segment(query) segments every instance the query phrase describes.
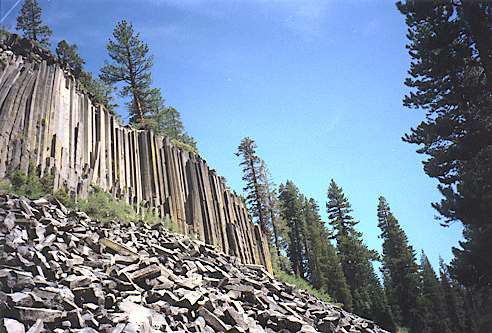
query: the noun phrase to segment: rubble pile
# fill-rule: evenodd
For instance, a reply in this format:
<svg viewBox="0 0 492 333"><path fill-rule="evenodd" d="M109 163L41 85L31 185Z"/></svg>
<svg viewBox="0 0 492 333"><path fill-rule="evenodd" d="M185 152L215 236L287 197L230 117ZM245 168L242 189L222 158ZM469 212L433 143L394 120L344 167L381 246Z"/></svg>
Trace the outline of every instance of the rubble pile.
<svg viewBox="0 0 492 333"><path fill-rule="evenodd" d="M163 227L133 223L129 225L111 224L104 225L90 220L85 213L68 211L62 204L44 199L33 200L0 193L0 332L16 333L55 332L266 332L384 332L372 322L349 313L333 305L322 302L305 292L277 280L260 266L241 264L236 258L218 252L210 245L167 232Z"/></svg>

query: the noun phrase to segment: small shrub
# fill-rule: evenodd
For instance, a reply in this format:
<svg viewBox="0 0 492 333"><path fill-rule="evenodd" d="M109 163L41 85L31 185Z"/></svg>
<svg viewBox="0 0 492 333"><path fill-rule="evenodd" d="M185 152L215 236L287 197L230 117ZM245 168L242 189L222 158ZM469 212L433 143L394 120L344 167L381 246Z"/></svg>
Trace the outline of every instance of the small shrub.
<svg viewBox="0 0 492 333"><path fill-rule="evenodd" d="M4 179L0 179L0 192L11 192L11 183L8 178L2 178Z"/></svg>
<svg viewBox="0 0 492 333"><path fill-rule="evenodd" d="M27 175L20 171L16 171L7 175L8 180L3 180L3 190L8 191L17 195L28 197L32 199L37 199L47 195L52 192L54 177L51 175L46 175L41 178L37 176L34 164L29 164L29 171Z"/></svg>
<svg viewBox="0 0 492 333"><path fill-rule="evenodd" d="M397 327L396 332L399 333L408 333L410 332L409 329L408 329L404 327Z"/></svg>
<svg viewBox="0 0 492 333"><path fill-rule="evenodd" d="M150 211L146 210L142 208L143 209L143 213L140 217L141 220L145 223L151 225L161 224L164 228L171 232L175 233L179 233L179 229L175 223L173 222L168 214L163 218L162 218Z"/></svg>
<svg viewBox="0 0 492 333"><path fill-rule="evenodd" d="M0 41L2 41L8 38L10 34L6 27L2 25L0 25Z"/></svg>
<svg viewBox="0 0 492 333"><path fill-rule="evenodd" d="M199 155L199 153L197 149L193 146L191 145L175 139L171 139L171 142L178 148L192 153L196 155Z"/></svg>
<svg viewBox="0 0 492 333"><path fill-rule="evenodd" d="M61 203L67 208L71 210L77 210L78 206L74 199L68 194L66 190L61 189L54 192L52 196Z"/></svg>
<svg viewBox="0 0 492 333"><path fill-rule="evenodd" d="M169 215L166 214L166 215L162 221L163 226L169 231L175 233L180 233L178 226L173 222Z"/></svg>
<svg viewBox="0 0 492 333"><path fill-rule="evenodd" d="M162 219L152 212L144 211L144 212L140 217L141 220L145 223L150 225L154 225L162 223Z"/></svg>
<svg viewBox="0 0 492 333"><path fill-rule="evenodd" d="M320 300L327 302L333 302L332 298L325 292L316 289L312 286L305 280L288 273L282 271L274 272L275 277L281 281L295 286L300 289L302 289L306 291Z"/></svg>
<svg viewBox="0 0 492 333"><path fill-rule="evenodd" d="M138 220L138 217L131 206L120 200L116 200L109 194L96 187L94 187L92 192L87 199L80 200L77 206L78 209L85 212L92 218L105 223L112 221L117 221L127 223Z"/></svg>
<svg viewBox="0 0 492 333"><path fill-rule="evenodd" d="M274 275L277 279L281 281L295 286L300 289L302 289L321 300L327 302L333 302L332 298L325 291L319 290L315 288L308 282L302 278L296 276L292 274L286 272L286 270L290 270L290 262L287 257L283 256L278 256L272 247L270 250Z"/></svg>

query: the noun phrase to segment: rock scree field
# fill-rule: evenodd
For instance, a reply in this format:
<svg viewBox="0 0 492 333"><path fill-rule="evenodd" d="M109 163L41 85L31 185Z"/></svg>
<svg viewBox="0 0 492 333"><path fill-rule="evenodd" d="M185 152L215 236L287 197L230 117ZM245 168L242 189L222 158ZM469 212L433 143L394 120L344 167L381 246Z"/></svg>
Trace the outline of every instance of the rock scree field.
<svg viewBox="0 0 492 333"><path fill-rule="evenodd" d="M0 332L16 333L21 332L236 332L348 332L383 333L373 322L349 313L334 305L323 302L306 292L277 280L261 266L242 264L234 257L217 252L213 246L169 232L159 225L151 226L140 223L121 224L115 223L103 224L90 220L85 213L70 211L58 202L45 199L32 200L8 194L0 194L0 319Z"/></svg>

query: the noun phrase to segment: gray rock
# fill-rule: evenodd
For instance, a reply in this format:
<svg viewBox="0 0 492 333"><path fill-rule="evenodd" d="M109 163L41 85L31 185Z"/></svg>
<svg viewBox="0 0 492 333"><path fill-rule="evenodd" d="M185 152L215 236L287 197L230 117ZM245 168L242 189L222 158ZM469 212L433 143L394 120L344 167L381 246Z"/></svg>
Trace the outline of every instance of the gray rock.
<svg viewBox="0 0 492 333"><path fill-rule="evenodd" d="M5 318L4 320L3 318L3 324L7 333L25 333L25 326L20 322L14 319Z"/></svg>

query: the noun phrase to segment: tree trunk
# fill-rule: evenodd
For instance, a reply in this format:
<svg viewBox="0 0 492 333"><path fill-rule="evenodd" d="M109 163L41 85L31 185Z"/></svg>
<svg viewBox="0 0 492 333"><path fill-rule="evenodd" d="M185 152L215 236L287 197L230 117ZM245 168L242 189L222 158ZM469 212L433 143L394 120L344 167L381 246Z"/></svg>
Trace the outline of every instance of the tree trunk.
<svg viewBox="0 0 492 333"><path fill-rule="evenodd" d="M36 31L35 20L34 9L35 11L34 5L35 4L31 3L31 15L32 23L31 21L32 27L32 37L34 41L37 41L37 36Z"/></svg>
<svg viewBox="0 0 492 333"><path fill-rule="evenodd" d="M143 119L144 120L142 107L139 94L138 95L137 88L136 75L134 71L133 64L131 60L131 54L130 50L129 45L126 45L127 56L128 62L128 66L130 79L130 83L133 97L134 110L136 117L138 120L138 122L143 123Z"/></svg>
<svg viewBox="0 0 492 333"><path fill-rule="evenodd" d="M265 224L263 213L262 204L259 192L259 184L253 160L251 159L249 160L251 171L252 171L254 188L256 200L257 210L259 221L260 227L262 231L265 235L268 235L268 231Z"/></svg>
<svg viewBox="0 0 492 333"><path fill-rule="evenodd" d="M278 237L278 233L275 221L275 215L273 209L273 202L270 197L269 203L270 205L270 216L272 225L274 240L277 256L279 257L281 256L280 249L279 241Z"/></svg>

